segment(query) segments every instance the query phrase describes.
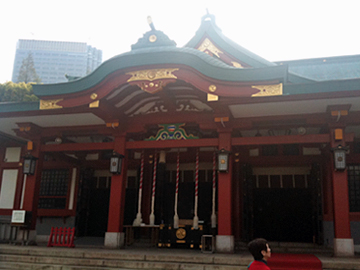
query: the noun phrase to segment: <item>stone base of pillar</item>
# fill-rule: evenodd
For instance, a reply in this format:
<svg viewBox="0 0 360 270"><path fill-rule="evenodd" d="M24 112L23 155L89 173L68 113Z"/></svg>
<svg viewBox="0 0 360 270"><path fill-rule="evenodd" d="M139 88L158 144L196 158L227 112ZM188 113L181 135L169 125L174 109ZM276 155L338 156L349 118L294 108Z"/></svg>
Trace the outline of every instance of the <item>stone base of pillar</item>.
<svg viewBox="0 0 360 270"><path fill-rule="evenodd" d="M37 235L36 238L36 242L39 243L48 243L49 237L49 235Z"/></svg>
<svg viewBox="0 0 360 270"><path fill-rule="evenodd" d="M124 244L125 234L122 232L107 232L106 231L105 236L104 246L108 248L120 248L124 246Z"/></svg>
<svg viewBox="0 0 360 270"><path fill-rule="evenodd" d="M36 230L25 230L19 229L16 236L16 242L22 242L23 244L30 245L36 245L37 235L37 234Z"/></svg>
<svg viewBox="0 0 360 270"><path fill-rule="evenodd" d="M334 241L334 256L339 257L345 257L354 256L355 253L354 248L354 243L353 239L345 239L335 238Z"/></svg>
<svg viewBox="0 0 360 270"><path fill-rule="evenodd" d="M234 236L232 235L216 235L216 252L223 253L233 253L234 251Z"/></svg>

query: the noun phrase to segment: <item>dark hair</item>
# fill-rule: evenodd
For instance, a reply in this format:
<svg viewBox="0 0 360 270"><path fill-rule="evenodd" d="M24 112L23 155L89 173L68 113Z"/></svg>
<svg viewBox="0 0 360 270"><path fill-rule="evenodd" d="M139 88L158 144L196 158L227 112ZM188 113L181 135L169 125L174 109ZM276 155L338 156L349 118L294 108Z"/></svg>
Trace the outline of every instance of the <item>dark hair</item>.
<svg viewBox="0 0 360 270"><path fill-rule="evenodd" d="M267 240L262 238L259 238L252 240L248 245L249 250L255 260L259 260L263 259L263 255L262 255L261 251L267 251L267 245L265 244L268 244Z"/></svg>

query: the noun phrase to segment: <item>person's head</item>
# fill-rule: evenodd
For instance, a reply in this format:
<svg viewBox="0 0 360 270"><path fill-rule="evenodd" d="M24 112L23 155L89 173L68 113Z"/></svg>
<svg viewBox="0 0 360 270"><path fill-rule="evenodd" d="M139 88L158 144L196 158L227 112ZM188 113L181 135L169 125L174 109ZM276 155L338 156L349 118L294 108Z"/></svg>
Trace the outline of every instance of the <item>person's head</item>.
<svg viewBox="0 0 360 270"><path fill-rule="evenodd" d="M260 260L262 259L267 261L267 259L271 257L271 250L267 241L268 240L266 240L262 238L258 238L253 240L248 244L248 246L249 250L255 260Z"/></svg>

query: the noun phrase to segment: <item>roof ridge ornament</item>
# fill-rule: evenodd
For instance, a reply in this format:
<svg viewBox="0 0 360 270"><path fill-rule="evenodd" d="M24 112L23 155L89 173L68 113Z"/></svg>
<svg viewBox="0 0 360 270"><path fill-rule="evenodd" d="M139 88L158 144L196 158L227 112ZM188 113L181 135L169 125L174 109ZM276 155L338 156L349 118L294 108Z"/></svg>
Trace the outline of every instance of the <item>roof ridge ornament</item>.
<svg viewBox="0 0 360 270"><path fill-rule="evenodd" d="M176 45L175 41L169 39L169 37L161 31L155 29L151 16L147 16L147 21L151 29L151 30L145 33L142 38L139 39L137 43L132 45L131 48L132 50L137 49L150 48L155 47L166 46L170 46L175 47Z"/></svg>
<svg viewBox="0 0 360 270"><path fill-rule="evenodd" d="M202 22L205 21L211 21L214 25L215 23L215 15L209 13L209 11L207 7L206 9L206 13L202 18Z"/></svg>
<svg viewBox="0 0 360 270"><path fill-rule="evenodd" d="M152 31L155 31L156 30L153 23L151 16L148 16L147 19L149 25Z"/></svg>
<svg viewBox="0 0 360 270"><path fill-rule="evenodd" d="M215 15L214 15L210 13L209 12L207 8L206 11L207 13L201 18L201 22L202 26L204 24L209 24L213 26L211 27L213 27L221 32L221 29L217 26L216 21Z"/></svg>

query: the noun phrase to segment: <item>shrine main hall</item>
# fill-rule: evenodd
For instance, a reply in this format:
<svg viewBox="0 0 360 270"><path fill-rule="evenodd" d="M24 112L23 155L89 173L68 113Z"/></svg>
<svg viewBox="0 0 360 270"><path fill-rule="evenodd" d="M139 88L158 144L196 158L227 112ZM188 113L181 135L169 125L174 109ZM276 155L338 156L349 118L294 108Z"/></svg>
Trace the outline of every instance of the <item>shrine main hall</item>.
<svg viewBox="0 0 360 270"><path fill-rule="evenodd" d="M175 42L149 22L151 28L132 45L130 51L109 59L87 76L80 78L69 77L69 82L54 84L33 84L33 91L39 100L35 102L0 103L0 169L0 218L10 220L14 211L24 211L29 214L26 229L32 241L47 242L52 227L73 227L77 239L84 237L103 237L105 247L118 248L132 244L151 231L151 242L157 248L203 248L204 240L213 241L217 252L233 252L238 247L256 237L262 237L274 242L309 243L325 247L332 247L336 256L353 256L360 248L360 55L344 56L277 62L270 62L235 43L221 33L213 15L207 14L202 18L200 27L190 41L183 47L177 47Z"/></svg>

